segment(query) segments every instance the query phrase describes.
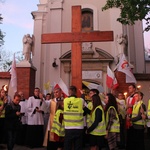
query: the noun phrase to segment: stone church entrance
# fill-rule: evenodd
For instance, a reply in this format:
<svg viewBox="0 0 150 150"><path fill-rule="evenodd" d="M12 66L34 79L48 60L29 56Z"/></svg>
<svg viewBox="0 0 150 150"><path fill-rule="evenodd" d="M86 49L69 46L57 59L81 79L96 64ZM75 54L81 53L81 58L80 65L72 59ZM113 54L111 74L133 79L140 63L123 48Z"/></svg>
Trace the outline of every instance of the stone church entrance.
<svg viewBox="0 0 150 150"><path fill-rule="evenodd" d="M94 83L95 84L99 85L104 89L106 89L105 80L107 79L105 79L107 71L107 65L108 65L114 60L113 56L112 56L107 52L106 51L99 48L95 48L93 51L92 47L88 50L84 51L83 49L85 49L85 47L83 44L82 51L82 83L85 81L86 82ZM71 81L71 50L70 50L65 53L59 58L62 65L63 71L66 75L66 78L68 78L68 82L67 85L70 85ZM82 87L82 88L86 85L82 84ZM78 60L79 59L75 60L78 61Z"/></svg>

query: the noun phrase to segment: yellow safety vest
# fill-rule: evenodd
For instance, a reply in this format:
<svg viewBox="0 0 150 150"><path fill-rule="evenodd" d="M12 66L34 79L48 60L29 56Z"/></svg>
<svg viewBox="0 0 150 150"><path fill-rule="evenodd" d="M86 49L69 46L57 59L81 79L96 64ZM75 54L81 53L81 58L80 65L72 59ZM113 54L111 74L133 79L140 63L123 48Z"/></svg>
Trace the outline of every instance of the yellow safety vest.
<svg viewBox="0 0 150 150"><path fill-rule="evenodd" d="M120 126L119 119L116 109L112 106L110 106L107 111L106 114L106 127L108 124L109 118L109 114L108 113L110 108L113 108L115 110L116 116L117 119L115 119L113 120L113 124L112 124L109 132L120 132Z"/></svg>
<svg viewBox="0 0 150 150"><path fill-rule="evenodd" d="M96 135L101 136L106 135L106 130L105 117L104 112L102 106L97 106L93 112L92 111L92 116L90 122L91 126L94 122L95 120L95 113L97 109L100 109L102 112L102 121L100 122L99 123L97 127L91 132L89 133L92 135Z"/></svg>
<svg viewBox="0 0 150 150"><path fill-rule="evenodd" d="M90 127L91 123L90 125L91 116L92 115L88 114L85 116L87 117L86 120L87 127ZM93 103L91 102L89 102L87 106L88 109L91 110L93 109Z"/></svg>
<svg viewBox="0 0 150 150"><path fill-rule="evenodd" d="M62 125L59 121L59 118L61 113L63 113L63 111L61 110L57 110L55 115L54 118L51 130L51 132L53 132L59 136L65 136L64 122L62 119Z"/></svg>
<svg viewBox="0 0 150 150"><path fill-rule="evenodd" d="M69 97L70 98L65 98L64 101L64 120L65 128L67 128L74 129L72 128L79 129L83 129L84 124L83 119L83 102L81 98Z"/></svg>
<svg viewBox="0 0 150 150"><path fill-rule="evenodd" d="M5 118L5 110L4 108L1 112L0 110L0 118ZM5 104L4 103L3 100L0 100L0 104L1 106Z"/></svg>
<svg viewBox="0 0 150 150"><path fill-rule="evenodd" d="M147 116L150 117L150 98L148 101L147 114Z"/></svg>
<svg viewBox="0 0 150 150"><path fill-rule="evenodd" d="M139 112L139 110L143 102L142 101L138 102L138 103L133 105L132 117L130 118L133 118L137 116ZM145 121L141 119L142 120L139 120L135 122L132 123L134 124L141 125L145 125Z"/></svg>

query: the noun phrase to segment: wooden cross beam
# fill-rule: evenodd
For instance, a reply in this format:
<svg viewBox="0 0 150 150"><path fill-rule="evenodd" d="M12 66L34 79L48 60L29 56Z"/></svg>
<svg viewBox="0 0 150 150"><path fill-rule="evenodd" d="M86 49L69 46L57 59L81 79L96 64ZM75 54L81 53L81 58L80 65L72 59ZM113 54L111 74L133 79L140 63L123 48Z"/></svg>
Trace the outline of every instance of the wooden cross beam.
<svg viewBox="0 0 150 150"><path fill-rule="evenodd" d="M91 32L85 32L81 33L83 32L78 33L80 32L70 33L52 33L42 34L42 44L46 44L50 42L48 41L52 41L49 43L67 43L84 42L91 42L91 40L92 38L92 41L97 42L110 41L110 38L112 38L112 31L95 31Z"/></svg>
<svg viewBox="0 0 150 150"><path fill-rule="evenodd" d="M71 60L71 65L72 85L74 85L78 88L76 89L82 89L82 42L100 42L109 41L113 41L113 31L99 31L87 32L82 32L81 21L81 6L73 6L72 9L72 32L68 33L54 33L42 34L42 44L61 43L72 43Z"/></svg>

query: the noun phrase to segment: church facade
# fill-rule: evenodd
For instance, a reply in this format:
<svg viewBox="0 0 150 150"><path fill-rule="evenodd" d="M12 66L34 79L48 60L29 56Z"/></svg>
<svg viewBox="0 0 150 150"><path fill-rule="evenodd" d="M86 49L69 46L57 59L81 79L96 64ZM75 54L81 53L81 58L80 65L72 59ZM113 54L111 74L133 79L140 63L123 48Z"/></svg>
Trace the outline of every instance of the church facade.
<svg viewBox="0 0 150 150"><path fill-rule="evenodd" d="M102 7L105 5L106 1L94 0L90 1L86 0L40 0L37 6L37 10L32 12L32 14L34 21L34 33L35 38L34 49L34 54L32 60L33 65L37 68L36 75L36 86L43 89L43 84L49 81L51 85L53 85L58 82L60 78L65 82L68 87L71 83L71 43L47 44L41 44L41 35L45 33L56 33L71 32L72 28L71 20L72 18L72 6L80 5L82 10L82 15L81 19L82 29L83 32L106 31L113 31L114 41L104 42L86 42L82 43L82 80L99 84L103 87L104 91L107 91L106 82L107 64L113 70L117 64L120 53L124 53L128 59L129 62L134 66L133 71L136 74L145 74L150 73L149 62L146 62L144 56L144 49L143 30L142 23L138 22L133 26L124 26L115 20L119 17L120 12L119 9L111 9L106 11L102 11ZM118 39L122 39L120 38L124 37L126 41L121 47ZM78 61L78 58L75 59Z"/></svg>

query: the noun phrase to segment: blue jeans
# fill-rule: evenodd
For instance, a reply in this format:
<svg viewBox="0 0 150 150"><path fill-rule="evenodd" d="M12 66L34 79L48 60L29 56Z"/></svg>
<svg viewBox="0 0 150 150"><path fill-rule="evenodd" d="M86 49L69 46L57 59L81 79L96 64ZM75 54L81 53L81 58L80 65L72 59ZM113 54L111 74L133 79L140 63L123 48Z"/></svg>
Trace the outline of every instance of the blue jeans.
<svg viewBox="0 0 150 150"><path fill-rule="evenodd" d="M7 133L7 146L8 150L13 150L14 144L15 146L16 134L17 134L16 131L12 130L8 130Z"/></svg>

